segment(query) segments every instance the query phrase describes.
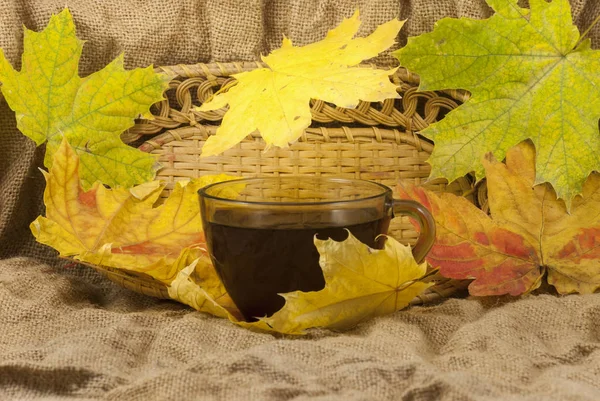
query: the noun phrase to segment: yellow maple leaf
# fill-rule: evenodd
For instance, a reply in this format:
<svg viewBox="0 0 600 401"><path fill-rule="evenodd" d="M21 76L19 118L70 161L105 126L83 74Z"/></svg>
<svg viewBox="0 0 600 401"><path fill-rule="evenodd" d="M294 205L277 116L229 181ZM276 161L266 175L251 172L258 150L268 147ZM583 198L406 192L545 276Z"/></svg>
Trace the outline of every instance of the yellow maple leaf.
<svg viewBox="0 0 600 401"><path fill-rule="evenodd" d="M82 188L79 176L79 157L65 139L57 150L50 173L44 173L47 182L44 197L46 217L40 216L31 225L31 230L38 241L54 248L64 257L71 257L89 263L143 272L167 283L171 281L177 272L174 263L186 247L205 244L205 240L201 222L197 192L200 188L213 182L236 178L224 175L208 176L182 183L177 183L170 197L161 206L153 207L163 188L157 180L129 189L122 188L108 189L96 181L88 191Z"/></svg>
<svg viewBox="0 0 600 401"><path fill-rule="evenodd" d="M343 21L339 26L328 32L327 37L321 41L301 47L293 46L289 39L284 38L281 48L262 58L268 67L233 75L238 83L228 91L217 95L198 109L202 111L216 110L229 104L230 108L214 136L209 137L202 150L202 156L216 155L232 147L254 131L258 130L268 146L273 145L284 147L299 138L311 122L309 99L315 98L347 108L355 107L360 100L374 102L390 98L399 98L394 84L388 78L395 70L354 67L362 61L374 57L392 45L404 22L395 19L381 25L369 37L353 39L360 25L359 14L357 10L352 17Z"/></svg>
<svg viewBox="0 0 600 401"><path fill-rule="evenodd" d="M291 334L303 334L306 328L321 327L338 330L348 329L369 318L389 314L404 308L418 295L433 284L419 281L426 273L427 263L417 264L412 255L410 246L405 246L388 236L384 249L380 250L371 249L349 233L349 237L345 241L337 242L331 239L323 240L315 239L315 244L320 254L320 264L324 274L326 284L324 290L313 292L304 292L298 291L285 294L281 294L286 300L284 307L269 318L261 319L276 331Z"/></svg>
<svg viewBox="0 0 600 401"><path fill-rule="evenodd" d="M209 313L218 317L229 318L235 321L241 320L241 315L220 280L207 254L203 249L197 247L184 249L177 260L173 265L173 269L178 273L168 287L168 293L171 298L192 307L196 310Z"/></svg>

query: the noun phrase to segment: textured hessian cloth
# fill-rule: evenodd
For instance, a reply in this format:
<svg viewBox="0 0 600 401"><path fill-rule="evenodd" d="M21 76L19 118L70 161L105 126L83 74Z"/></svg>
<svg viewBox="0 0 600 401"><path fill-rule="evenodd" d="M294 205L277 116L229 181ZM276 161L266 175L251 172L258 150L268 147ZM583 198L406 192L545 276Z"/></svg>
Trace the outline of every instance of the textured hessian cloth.
<svg viewBox="0 0 600 401"><path fill-rule="evenodd" d="M414 308L371 321L343 334L317 330L306 337L297 339L250 332L175 303L155 300L121 289L87 268L66 266L59 262L54 251L35 244L27 225L43 212L41 201L44 183L39 169L44 152L17 131L14 115L0 99L0 400L110 399L115 400L463 400L600 400L600 295L555 297L547 295L514 300L449 300L440 305ZM488 17L492 12L482 0L164 0L160 1L140 0L1 0L0 5L0 45L11 62L18 64L22 50L22 26L39 31L67 3L75 18L79 37L87 41L79 69L82 76L101 68L124 50L127 67L218 61L253 60L279 46L284 34L300 45L317 40L359 7L364 23L359 34L371 32L376 25L395 17L409 19L398 40L433 29L434 22L446 16ZM600 12L600 1L571 0L575 21L583 31ZM600 24L591 31L594 47L600 46ZM392 61L389 55L382 55L376 62Z"/></svg>

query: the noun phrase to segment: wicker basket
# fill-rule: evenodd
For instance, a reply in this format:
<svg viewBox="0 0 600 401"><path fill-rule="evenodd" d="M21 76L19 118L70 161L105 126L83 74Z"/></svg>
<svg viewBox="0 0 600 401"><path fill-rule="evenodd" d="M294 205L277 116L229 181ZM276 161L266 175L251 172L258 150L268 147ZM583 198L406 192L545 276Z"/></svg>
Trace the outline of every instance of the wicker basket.
<svg viewBox="0 0 600 401"><path fill-rule="evenodd" d="M168 196L176 181L211 174L225 173L240 176L298 175L347 177L376 181L394 188L400 180L421 185L435 191L449 191L476 200L472 179L462 178L450 184L441 179L426 181L431 167L425 162L431 153L433 144L416 134L467 99L468 94L458 91L430 92L417 92L418 77L400 68L392 78L402 96L400 100L389 99L379 104L362 102L354 109L344 109L314 100L311 105L313 123L296 143L285 149L271 149L265 152L263 140L257 135L251 135L238 145L218 156L200 158L201 149L208 136L214 134L226 110L199 112L192 109L209 99L217 90L231 82L233 74L262 67L262 63L216 63L210 64L182 65L156 68L176 75L165 95L167 99L153 106L154 120L141 120L121 137L128 143L145 140L139 148L144 151L157 154L163 167L158 173L158 178L167 182L163 196ZM99 266L92 266L122 286L147 295L168 299L166 286L146 275ZM436 281L436 285L414 300L413 304L429 303L451 295L466 288L468 281L450 280L433 274L430 279ZM392 223L389 234L404 243L414 243L418 235L406 218L395 218Z"/></svg>

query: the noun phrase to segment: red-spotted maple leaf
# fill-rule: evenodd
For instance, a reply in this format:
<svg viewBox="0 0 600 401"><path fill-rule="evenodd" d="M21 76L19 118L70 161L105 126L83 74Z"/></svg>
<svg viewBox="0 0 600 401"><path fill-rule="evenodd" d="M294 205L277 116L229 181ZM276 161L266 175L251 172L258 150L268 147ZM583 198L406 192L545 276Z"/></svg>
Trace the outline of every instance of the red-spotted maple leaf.
<svg viewBox="0 0 600 401"><path fill-rule="evenodd" d="M71 257L83 262L140 272L149 275L162 282L170 283L178 272L177 260L187 247L205 247L205 238L202 228L197 190L211 183L235 178L227 175L206 176L189 181L177 183L172 193L163 205L155 206L164 185L157 181L145 183L132 188L119 188L107 189L98 181L88 190L83 189L79 173L80 157L64 138L54 157L53 164L48 173L44 173L46 180L44 198L46 216L40 216L30 225L32 232L38 241L54 248L64 257Z"/></svg>
<svg viewBox="0 0 600 401"><path fill-rule="evenodd" d="M534 186L535 176L535 151L531 142L524 142L508 151L505 163L498 162L489 154L483 161L487 176L491 217L487 215L463 198L447 193L439 195L417 187L399 187L401 197L420 201L433 213L437 226L436 241L427 259L432 266L438 267L444 276L457 279L474 279L469 288L470 294L479 296L508 294L519 295L537 289L544 278L562 294L573 293L592 293L600 287L600 175L592 174L584 184L583 195L574 198L571 214L567 214L565 205L548 183Z"/></svg>

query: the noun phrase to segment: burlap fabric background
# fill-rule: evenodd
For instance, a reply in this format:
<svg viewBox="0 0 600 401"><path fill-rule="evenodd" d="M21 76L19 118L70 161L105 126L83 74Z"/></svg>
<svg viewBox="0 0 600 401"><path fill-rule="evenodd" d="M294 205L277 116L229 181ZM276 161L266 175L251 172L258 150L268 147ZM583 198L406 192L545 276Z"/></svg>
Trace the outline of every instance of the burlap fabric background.
<svg viewBox="0 0 600 401"><path fill-rule="evenodd" d="M415 308L369 322L345 334L315 331L300 340L253 333L174 303L153 300L116 287L86 268L69 267L57 262L54 252L34 244L27 225L42 211L40 202L43 189L43 178L37 169L43 153L15 129L15 117L4 102L0 102L0 400L108 399L113 400L249 400L600 400L600 295L563 297L539 296L516 300L450 300L441 305ZM359 6L364 19L363 34L393 17L410 18L400 38L431 30L434 22L445 16L489 17L490 11L482 0L264 0L260 1L194 0L69 0L1 0L0 5L0 45L12 62L18 63L22 47L22 25L38 31L46 24L50 15L68 4L74 15L80 37L87 40L80 69L84 75L102 67L123 50L129 67L208 61L252 60L278 46L284 33L300 44L320 39L328 30ZM577 24L584 30L600 11L598 0L571 0ZM595 48L600 44L600 26L592 31Z"/></svg>

